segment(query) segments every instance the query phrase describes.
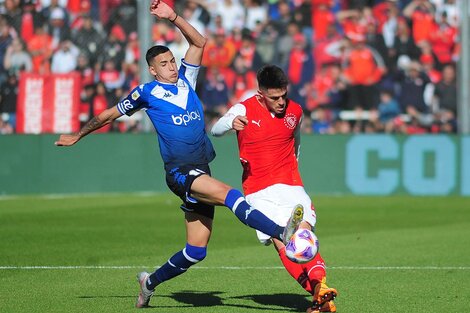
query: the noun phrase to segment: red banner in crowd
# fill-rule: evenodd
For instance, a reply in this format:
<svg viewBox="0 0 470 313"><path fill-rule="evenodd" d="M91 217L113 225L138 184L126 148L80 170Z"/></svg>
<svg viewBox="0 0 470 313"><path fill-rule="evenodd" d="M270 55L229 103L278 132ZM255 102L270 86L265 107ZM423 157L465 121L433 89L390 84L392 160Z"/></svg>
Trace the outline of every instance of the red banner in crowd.
<svg viewBox="0 0 470 313"><path fill-rule="evenodd" d="M17 132L25 134L56 133L66 133L75 132L79 130L80 125L78 116L79 112L80 96L80 76L78 73L45 75L22 73L20 77L17 110Z"/></svg>

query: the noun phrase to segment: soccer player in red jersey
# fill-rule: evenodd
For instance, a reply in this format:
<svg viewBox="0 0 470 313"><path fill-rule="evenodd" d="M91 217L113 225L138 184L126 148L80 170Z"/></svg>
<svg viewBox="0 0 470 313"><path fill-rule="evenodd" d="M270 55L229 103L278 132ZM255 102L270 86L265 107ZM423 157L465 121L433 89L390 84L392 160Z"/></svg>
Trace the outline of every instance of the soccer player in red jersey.
<svg viewBox="0 0 470 313"><path fill-rule="evenodd" d="M221 136L232 129L237 132L240 160L243 167L242 185L248 202L280 225L286 225L293 207L299 204L304 207L304 216L299 228L313 229L316 222L316 214L310 198L304 189L301 177L298 168L298 161L300 142L300 126L303 112L301 106L287 98L288 78L278 66L268 65L261 68L257 73L258 89L257 94L235 105L222 117L214 125L210 133L215 136ZM337 291L333 288L329 288L326 284L326 274L324 261L319 253L310 262L303 264L293 262L286 257L285 246L282 242L261 232L257 231L258 239L265 245L273 243L285 268L296 281L307 291L313 295L313 305L306 312L336 312L336 308L332 300L336 297Z"/></svg>

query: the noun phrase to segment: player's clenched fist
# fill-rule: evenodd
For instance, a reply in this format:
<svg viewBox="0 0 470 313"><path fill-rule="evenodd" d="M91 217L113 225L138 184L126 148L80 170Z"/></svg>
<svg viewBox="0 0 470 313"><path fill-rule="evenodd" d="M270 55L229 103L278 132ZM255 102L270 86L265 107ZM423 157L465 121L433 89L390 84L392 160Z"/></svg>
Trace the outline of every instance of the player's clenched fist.
<svg viewBox="0 0 470 313"><path fill-rule="evenodd" d="M243 116L239 115L235 117L232 123L232 128L237 131L239 131L243 130L248 123L248 120L246 116Z"/></svg>
<svg viewBox="0 0 470 313"><path fill-rule="evenodd" d="M153 0L150 7L150 13L161 19L165 19L174 20L176 16L176 12L163 1L157 0Z"/></svg>

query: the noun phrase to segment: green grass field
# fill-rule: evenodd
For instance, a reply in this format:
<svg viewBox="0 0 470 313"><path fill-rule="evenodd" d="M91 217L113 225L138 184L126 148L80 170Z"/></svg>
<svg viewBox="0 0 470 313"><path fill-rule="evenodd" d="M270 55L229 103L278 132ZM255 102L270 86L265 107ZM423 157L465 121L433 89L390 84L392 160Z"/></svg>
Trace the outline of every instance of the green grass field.
<svg viewBox="0 0 470 313"><path fill-rule="evenodd" d="M72 197L24 197L0 199L0 312L133 312L138 288L134 275L142 269L150 270L164 263L171 254L182 248L185 241L184 225L178 199L171 195L137 195L133 194ZM469 312L470 305L470 198L356 197L333 197L319 196L314 198L318 217L317 232L321 245L321 252L328 266L328 283L340 291L336 302L339 312ZM208 312L212 313L239 312L304 312L310 301L305 292L284 270L272 247L260 246L252 230L240 224L226 208L217 208L214 231L207 258L184 275L159 286L151 302L150 312Z"/></svg>

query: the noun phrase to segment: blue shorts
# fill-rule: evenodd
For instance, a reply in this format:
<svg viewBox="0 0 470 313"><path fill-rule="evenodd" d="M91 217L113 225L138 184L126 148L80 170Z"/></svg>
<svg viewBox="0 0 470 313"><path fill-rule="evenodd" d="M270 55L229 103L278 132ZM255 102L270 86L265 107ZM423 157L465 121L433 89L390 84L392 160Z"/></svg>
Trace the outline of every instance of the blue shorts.
<svg viewBox="0 0 470 313"><path fill-rule="evenodd" d="M179 197L180 197L183 202L181 209L186 212L193 212L214 219L214 206L199 201L191 197L191 186L195 179L200 176L206 174L210 176L211 172L208 164L203 164L201 165L185 165L166 170L166 182L171 191Z"/></svg>

